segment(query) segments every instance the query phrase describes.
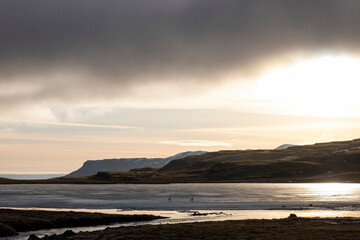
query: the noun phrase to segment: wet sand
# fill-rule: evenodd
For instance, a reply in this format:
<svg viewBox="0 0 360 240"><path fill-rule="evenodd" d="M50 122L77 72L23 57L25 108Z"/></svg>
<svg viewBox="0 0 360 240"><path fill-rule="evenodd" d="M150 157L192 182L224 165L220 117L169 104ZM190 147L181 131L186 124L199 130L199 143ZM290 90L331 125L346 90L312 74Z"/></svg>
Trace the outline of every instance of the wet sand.
<svg viewBox="0 0 360 240"><path fill-rule="evenodd" d="M101 231L89 232L84 232L76 234L59 235L46 238L54 240L61 239L66 239L73 240L77 239L96 240L94 239L102 240L151 239L155 240L176 239L182 240L197 239L215 239L219 240L240 239L275 240L283 239L290 240L312 240L351 240L359 239L360 235L360 218L291 218L272 220L250 220L228 221L192 223L175 224L153 225L130 227L109 228Z"/></svg>

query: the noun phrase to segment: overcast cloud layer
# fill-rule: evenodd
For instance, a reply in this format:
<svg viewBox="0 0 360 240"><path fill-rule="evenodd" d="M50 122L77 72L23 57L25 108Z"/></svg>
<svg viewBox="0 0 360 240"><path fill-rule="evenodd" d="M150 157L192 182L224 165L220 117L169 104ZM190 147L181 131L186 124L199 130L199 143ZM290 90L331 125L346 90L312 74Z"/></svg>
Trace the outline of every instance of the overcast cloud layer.
<svg viewBox="0 0 360 240"><path fill-rule="evenodd" d="M106 99L123 95L135 87L157 82L188 84L197 87L204 85L216 84L229 74L236 72L247 76L255 73L269 61L287 61L283 57L290 54L343 53L357 54L360 44L360 1L354 0L246 0L242 1L228 0L180 0L100 0L2 0L0 4L0 92L0 102L8 107L12 104L19 104L52 101L79 101L94 98Z"/></svg>

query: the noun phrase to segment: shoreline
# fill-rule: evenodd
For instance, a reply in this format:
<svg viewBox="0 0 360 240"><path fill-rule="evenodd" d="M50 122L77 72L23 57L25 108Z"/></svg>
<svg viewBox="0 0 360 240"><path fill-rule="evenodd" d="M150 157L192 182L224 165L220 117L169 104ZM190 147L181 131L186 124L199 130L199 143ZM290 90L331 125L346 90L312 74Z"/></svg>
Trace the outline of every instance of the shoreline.
<svg viewBox="0 0 360 240"><path fill-rule="evenodd" d="M61 236L65 231L74 233L85 232L101 232L109 228L140 227L148 225L154 226L165 225L191 224L217 222L227 222L250 221L257 221L264 220L269 221L273 220L275 221L287 218L291 214L295 214L302 219L316 219L320 220L329 219L360 219L360 211L347 211L325 210L222 210L200 210L184 211L180 210L176 211L160 211L138 210L120 211L117 209L61 209L57 210L51 209L41 210L41 211L53 214L66 212L76 214L84 214L83 210L89 213L99 213L114 214L122 216L126 215L129 216L162 216L166 218L159 218L151 221L129 222L125 223L107 224L102 223L96 226L82 227L69 227L50 229L43 229L36 231L31 231L21 232L21 236L10 238L11 239L16 239L27 240L30 235L35 234L37 237L50 236L57 234ZM15 209L19 211L29 211L28 209ZM39 211L37 209L31 209L30 211Z"/></svg>
<svg viewBox="0 0 360 240"><path fill-rule="evenodd" d="M334 184L332 183L341 184L360 184L360 179L356 180L331 180L327 179L309 180L255 180L251 181L247 180L234 180L212 181L147 181L118 181L102 180L82 178L66 178L44 179L19 179L1 178L0 176L0 185L17 185L15 184L23 185L21 184L49 185L53 184L60 185L111 185L122 184L145 185L157 185L180 184L217 184L215 183L224 184L228 183L231 184L235 183L250 184Z"/></svg>
<svg viewBox="0 0 360 240"><path fill-rule="evenodd" d="M90 240L101 239L106 240L115 239L152 239L156 240L175 239L215 239L219 240L232 239L253 239L272 240L285 239L289 240L312 239L317 240L340 239L344 240L357 239L360 233L360 218L300 218L295 215L291 215L287 218L267 220L263 219L259 220L241 220L189 223L150 225L111 228L98 231L74 233L69 230L63 234L50 236L42 238L48 240L68 239L69 240L82 239ZM32 239L38 239L34 235Z"/></svg>

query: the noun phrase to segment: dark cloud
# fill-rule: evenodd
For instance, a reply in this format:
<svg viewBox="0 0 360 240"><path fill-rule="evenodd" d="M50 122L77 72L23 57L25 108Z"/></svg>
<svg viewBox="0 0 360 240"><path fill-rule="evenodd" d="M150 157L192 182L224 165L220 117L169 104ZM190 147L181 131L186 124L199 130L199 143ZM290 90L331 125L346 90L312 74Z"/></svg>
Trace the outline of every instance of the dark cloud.
<svg viewBox="0 0 360 240"><path fill-rule="evenodd" d="M185 81L192 78L202 84L215 83L225 74L236 70L246 74L255 72L269 59L280 58L285 54L296 52L310 54L322 52L337 53L357 53L360 43L360 1L354 0L242 0L192 0L171 1L166 0L54 0L2 0L0 4L0 80L2 84L11 84L18 81L30 81L41 86L38 90L24 94L0 95L3 102L49 99L74 99L91 96L106 97L119 95L133 86L153 81ZM77 79L75 73L82 75Z"/></svg>

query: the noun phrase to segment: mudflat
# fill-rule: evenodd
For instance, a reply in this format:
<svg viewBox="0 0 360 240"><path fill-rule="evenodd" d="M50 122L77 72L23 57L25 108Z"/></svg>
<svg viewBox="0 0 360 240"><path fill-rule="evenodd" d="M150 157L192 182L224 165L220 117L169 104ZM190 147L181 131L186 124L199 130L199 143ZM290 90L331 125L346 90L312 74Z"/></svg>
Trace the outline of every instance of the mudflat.
<svg viewBox="0 0 360 240"><path fill-rule="evenodd" d="M268 240L277 240L281 239L292 240L349 240L359 239L360 235L360 219L356 218L298 218L293 218L272 220L250 220L228 221L193 223L176 224L152 225L129 227L109 228L101 231L89 232L84 232L68 236L60 235L51 236L46 238L54 240L59 239L83 239L90 240L95 239L110 240L145 239L162 240L169 239L188 240L192 239L225 240L235 239Z"/></svg>
<svg viewBox="0 0 360 240"><path fill-rule="evenodd" d="M90 226L102 225L116 223L154 220L162 217L150 215L126 215L93 213L66 211L50 211L28 210L0 209L0 237L16 235L20 232L38 230L42 229L61 228L71 227Z"/></svg>

